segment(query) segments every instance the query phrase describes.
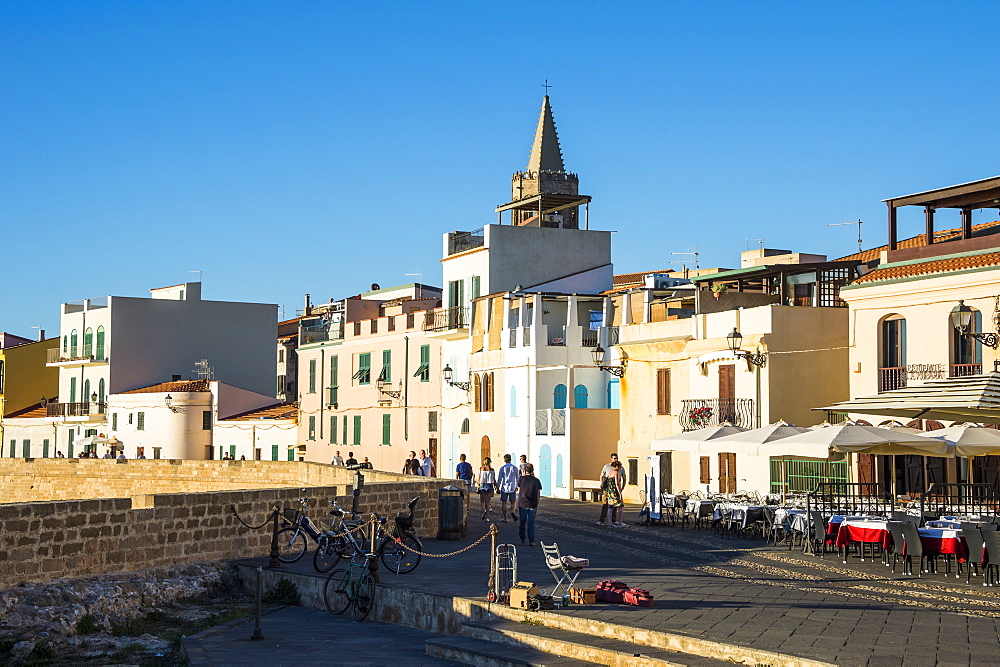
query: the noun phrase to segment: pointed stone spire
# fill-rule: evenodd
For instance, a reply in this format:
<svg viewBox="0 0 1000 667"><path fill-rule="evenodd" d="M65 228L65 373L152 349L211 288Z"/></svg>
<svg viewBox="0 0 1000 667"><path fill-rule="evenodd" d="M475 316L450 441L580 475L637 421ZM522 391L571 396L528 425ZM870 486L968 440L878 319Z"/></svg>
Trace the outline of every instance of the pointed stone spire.
<svg viewBox="0 0 1000 667"><path fill-rule="evenodd" d="M529 159L527 170L531 172L549 171L556 172L561 172L565 170L557 133L548 95L544 95L543 102Z"/></svg>

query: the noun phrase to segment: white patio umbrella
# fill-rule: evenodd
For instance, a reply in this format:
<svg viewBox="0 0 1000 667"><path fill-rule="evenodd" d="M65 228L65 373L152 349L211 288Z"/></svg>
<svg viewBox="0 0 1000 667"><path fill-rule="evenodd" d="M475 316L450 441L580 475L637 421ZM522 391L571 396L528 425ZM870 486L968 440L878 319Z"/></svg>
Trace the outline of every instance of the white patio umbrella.
<svg viewBox="0 0 1000 667"><path fill-rule="evenodd" d="M655 439L650 442L650 451L686 451L694 453L700 453L702 444L710 440L743 432L745 429L730 425L713 426Z"/></svg>
<svg viewBox="0 0 1000 667"><path fill-rule="evenodd" d="M783 449L775 442L808 431L809 429L792 425L782 421L759 428L745 431L730 435L714 438L702 444L701 451L709 453L722 452L732 452L750 455L771 456L781 456Z"/></svg>
<svg viewBox="0 0 1000 667"><path fill-rule="evenodd" d="M954 444L956 455L971 458L977 456L1000 455L1000 430L972 425L953 426L924 433L925 437L943 439Z"/></svg>

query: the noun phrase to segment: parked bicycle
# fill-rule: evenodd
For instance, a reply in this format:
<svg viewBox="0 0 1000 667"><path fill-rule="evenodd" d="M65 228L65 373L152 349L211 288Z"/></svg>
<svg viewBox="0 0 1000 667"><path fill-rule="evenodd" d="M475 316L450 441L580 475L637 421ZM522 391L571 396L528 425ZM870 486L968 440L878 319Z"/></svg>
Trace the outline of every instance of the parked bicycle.
<svg viewBox="0 0 1000 667"><path fill-rule="evenodd" d="M346 568L339 568L331 572L324 585L324 602L327 609L334 614L342 614L353 605L353 615L356 621L362 621L369 615L375 603L376 588L375 579L371 573L371 561L377 557L374 553L366 553L360 562L352 560Z"/></svg>
<svg viewBox="0 0 1000 667"><path fill-rule="evenodd" d="M393 525L389 530L385 530L386 517L376 517L376 533L375 538L377 545L374 549L385 568L397 574L405 574L414 570L420 562L423 545L413 530L413 513L420 497L415 497L407 506L408 512L395 517ZM325 531L318 539L314 559L314 568L319 572L325 572L336 566L342 558L354 560L369 553L372 536L356 529L363 523L359 514L352 512L349 520L342 520L346 513L337 505L335 500L331 500L332 509L330 513L334 518L334 525L342 526L341 530Z"/></svg>
<svg viewBox="0 0 1000 667"><path fill-rule="evenodd" d="M298 498L300 509L286 508L279 517L285 526L277 532L278 554L279 561L286 563L296 562L307 552L309 538L318 543L322 535L328 532L317 528L308 516L307 498Z"/></svg>

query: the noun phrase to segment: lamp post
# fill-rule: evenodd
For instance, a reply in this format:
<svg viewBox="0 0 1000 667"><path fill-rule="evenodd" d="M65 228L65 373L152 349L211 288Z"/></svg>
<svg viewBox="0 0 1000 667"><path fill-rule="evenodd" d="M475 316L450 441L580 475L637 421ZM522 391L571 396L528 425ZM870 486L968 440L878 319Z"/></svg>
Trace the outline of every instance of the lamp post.
<svg viewBox="0 0 1000 667"><path fill-rule="evenodd" d="M620 378L624 376L626 368L626 359L622 358L622 363L619 365L603 364L605 353L604 348L599 345L592 350L593 361L598 368L607 372L612 375Z"/></svg>
<svg viewBox="0 0 1000 667"><path fill-rule="evenodd" d="M751 366L759 368L763 367L766 363L767 359L767 354L763 352L752 352L740 350L743 337L741 333L734 327L732 331L726 336L727 342L731 350L737 358L742 358Z"/></svg>
<svg viewBox="0 0 1000 667"><path fill-rule="evenodd" d="M444 381L451 386L457 387L463 390L468 391L471 385L469 381L463 382L452 381L454 373L449 364L446 364L442 371Z"/></svg>
<svg viewBox="0 0 1000 667"><path fill-rule="evenodd" d="M951 311L951 319L953 327L960 336L972 338L977 341L996 350L1000 341L1000 337L997 333L991 332L977 332L971 331L975 311L964 304L964 300L960 300L955 308Z"/></svg>
<svg viewBox="0 0 1000 667"><path fill-rule="evenodd" d="M378 390L382 394L387 395L393 398L397 399L401 396L402 390L401 381L398 390L391 390L391 383L387 382L380 377L377 381L376 385ZM385 387L390 387L389 390Z"/></svg>

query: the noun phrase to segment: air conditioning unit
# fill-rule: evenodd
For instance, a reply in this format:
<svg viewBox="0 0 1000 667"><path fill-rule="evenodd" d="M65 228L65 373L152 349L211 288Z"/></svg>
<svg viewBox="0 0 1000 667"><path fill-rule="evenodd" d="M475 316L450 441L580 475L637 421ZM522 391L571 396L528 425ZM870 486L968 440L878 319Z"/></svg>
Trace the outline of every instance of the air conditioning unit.
<svg viewBox="0 0 1000 667"><path fill-rule="evenodd" d="M546 214L542 215L542 220L546 222L551 222L558 223L562 222L563 218L562 214L556 213Z"/></svg>
<svg viewBox="0 0 1000 667"><path fill-rule="evenodd" d="M683 278L678 278L663 274L649 274L644 277L644 283L646 288L657 289L672 289L682 285L692 285L691 281Z"/></svg>

